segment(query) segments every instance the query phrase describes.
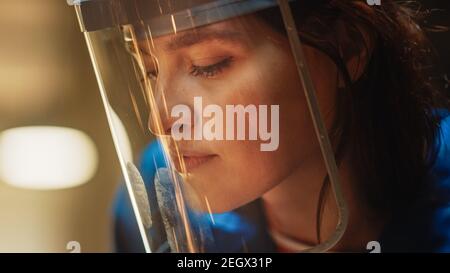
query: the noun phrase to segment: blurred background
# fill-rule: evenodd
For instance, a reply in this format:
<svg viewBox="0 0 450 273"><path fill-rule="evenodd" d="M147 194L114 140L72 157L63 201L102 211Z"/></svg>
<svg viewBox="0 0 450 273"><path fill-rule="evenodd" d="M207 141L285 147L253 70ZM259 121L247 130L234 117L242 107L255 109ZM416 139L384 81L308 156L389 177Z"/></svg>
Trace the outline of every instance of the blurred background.
<svg viewBox="0 0 450 273"><path fill-rule="evenodd" d="M82 252L112 252L112 204L115 191L121 180L121 174L86 46L73 9L63 0L0 0L0 7L0 90L0 252L70 252L67 248L70 241L78 241ZM431 35L442 62L438 67L437 79L444 88L448 88L450 38L448 32ZM449 0L426 0L422 2L427 8L442 9L430 19L432 23L449 25Z"/></svg>
<svg viewBox="0 0 450 273"><path fill-rule="evenodd" d="M121 176L105 114L83 36L80 31L74 10L63 0L0 0L0 7L0 93L0 252L70 252L66 248L69 241L79 241L82 252L108 252L112 250L111 211L113 196ZM33 145L34 141L42 145Z"/></svg>

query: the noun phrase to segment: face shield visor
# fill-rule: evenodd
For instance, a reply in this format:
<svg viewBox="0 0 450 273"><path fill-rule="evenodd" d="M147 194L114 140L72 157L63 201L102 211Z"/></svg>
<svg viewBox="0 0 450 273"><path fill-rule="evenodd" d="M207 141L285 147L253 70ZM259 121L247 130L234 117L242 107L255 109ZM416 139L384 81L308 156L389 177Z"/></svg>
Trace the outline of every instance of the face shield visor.
<svg viewBox="0 0 450 273"><path fill-rule="evenodd" d="M272 251L285 248L296 251L314 252L327 251L339 241L346 227L347 213L339 182L333 147L328 136L332 115L327 115L330 103L316 94L317 81L327 71L310 70L315 54L302 45L296 24L297 19L289 6L303 1L247 0L78 0L72 0L91 56L112 134L143 243L147 252L197 252ZM269 242L266 246L257 246L264 238Z"/></svg>

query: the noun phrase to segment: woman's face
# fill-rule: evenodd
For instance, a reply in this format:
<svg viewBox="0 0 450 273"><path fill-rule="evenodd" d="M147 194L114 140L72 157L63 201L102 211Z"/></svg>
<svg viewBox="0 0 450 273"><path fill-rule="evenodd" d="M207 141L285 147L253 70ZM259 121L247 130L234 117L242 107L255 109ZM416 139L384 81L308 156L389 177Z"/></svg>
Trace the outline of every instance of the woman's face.
<svg viewBox="0 0 450 273"><path fill-rule="evenodd" d="M175 140L177 148L172 145L168 148L178 170L184 174L188 183L213 212L222 212L236 208L261 196L282 182L314 155L320 152L301 84L287 38L253 16L246 16L171 35L159 37L150 42L141 42L140 47L145 60L146 69L150 77L157 78L153 91L165 134L170 136L178 119L170 114L176 105L187 105L193 116L188 122L184 121L179 127L181 131L189 129L194 132L195 119L202 119L204 125L212 117L205 117L201 111L209 105L218 105L223 111L223 132L230 130L226 126L226 105L260 106L266 105L269 113L272 105L279 105L279 120L275 120L279 125L279 145L274 151L261 151L261 144L269 142L261 139L259 133L257 140L250 140L247 132L245 140ZM332 109L336 87L335 82L336 70L331 61L322 54L308 46L304 48L311 73L316 86L320 106L328 124L332 121ZM194 109L194 97L201 97L203 109ZM250 126L248 117L243 128L248 132ZM269 132L272 117L268 115ZM179 158L183 158L184 164L178 164ZM154 129L154 123L150 121L150 128ZM238 129L236 121L234 129Z"/></svg>

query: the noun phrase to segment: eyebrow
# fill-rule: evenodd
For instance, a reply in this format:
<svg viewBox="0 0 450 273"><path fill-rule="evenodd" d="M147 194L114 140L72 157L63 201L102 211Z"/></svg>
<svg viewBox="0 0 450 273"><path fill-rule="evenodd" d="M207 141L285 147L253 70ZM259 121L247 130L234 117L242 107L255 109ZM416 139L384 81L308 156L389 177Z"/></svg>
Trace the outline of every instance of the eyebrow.
<svg viewBox="0 0 450 273"><path fill-rule="evenodd" d="M234 31L226 30L202 29L204 30L196 30L190 31L183 33L178 34L168 42L164 46L166 50L172 51L188 47L207 41L216 40L235 43L239 42L243 42L243 37L242 33Z"/></svg>
<svg viewBox="0 0 450 273"><path fill-rule="evenodd" d="M240 32L230 30L212 29L205 28L201 29L184 31L177 34L163 45L164 50L170 51L174 51L180 49L189 47L203 42L215 40L234 43L244 43L245 36ZM145 55L151 55L148 50L147 46L144 47L138 46Z"/></svg>

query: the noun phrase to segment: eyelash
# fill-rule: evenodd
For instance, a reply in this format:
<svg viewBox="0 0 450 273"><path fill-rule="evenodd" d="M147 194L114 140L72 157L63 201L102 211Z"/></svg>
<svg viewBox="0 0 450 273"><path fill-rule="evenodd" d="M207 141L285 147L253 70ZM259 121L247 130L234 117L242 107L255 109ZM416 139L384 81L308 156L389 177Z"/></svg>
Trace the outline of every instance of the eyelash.
<svg viewBox="0 0 450 273"><path fill-rule="evenodd" d="M211 78L216 76L222 72L231 65L233 59L232 57L228 57L214 64L206 66L202 66L192 65L190 72L191 75L197 77Z"/></svg>
<svg viewBox="0 0 450 273"><path fill-rule="evenodd" d="M198 77L211 78L216 76L222 72L231 65L233 59L232 57L228 57L214 64L206 66L202 66L192 65L192 66L189 73L193 76ZM149 71L148 73L147 71L147 78L155 80L157 77L157 72L153 71Z"/></svg>

